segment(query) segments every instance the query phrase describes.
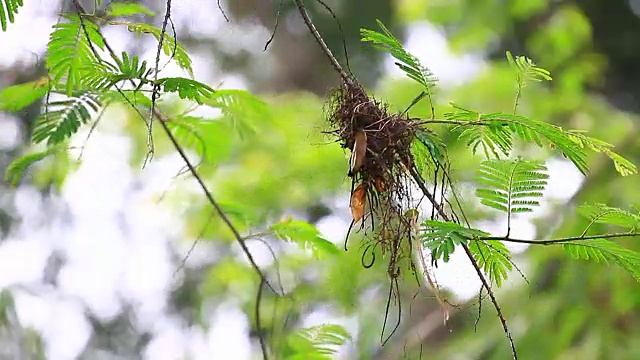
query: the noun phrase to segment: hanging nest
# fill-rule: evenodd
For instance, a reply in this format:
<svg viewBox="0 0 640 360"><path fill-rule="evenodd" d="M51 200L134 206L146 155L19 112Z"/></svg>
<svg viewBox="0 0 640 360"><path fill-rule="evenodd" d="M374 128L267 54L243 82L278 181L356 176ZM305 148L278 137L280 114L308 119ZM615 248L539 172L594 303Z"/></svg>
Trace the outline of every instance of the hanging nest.
<svg viewBox="0 0 640 360"><path fill-rule="evenodd" d="M435 282L428 274L424 250L418 239L418 214L416 200L411 193L413 181L421 188L423 195L432 194L429 200L433 205L431 219L439 218L436 205L442 210L449 206L452 219L458 220L445 194L451 185L447 168L430 148L429 143L434 143L429 131L423 127L424 121L410 118L404 114L389 113L387 105L368 96L364 90L357 82L346 79L340 88L335 90L327 103L328 122L332 128L328 133L336 137L341 146L351 152L348 176L352 179L350 207L353 218L345 240L345 251L350 233L354 228L365 233L364 250L362 254L362 265L368 268L374 264L376 249L380 250L387 263L387 270L390 281L381 340L383 345L390 339L400 325L401 303L398 280L404 270L411 270L420 284L418 277L426 278L441 306L446 319L448 312L446 302L441 296ZM383 340L392 298L396 299L398 314L396 325L388 336ZM415 164L411 146L416 140L424 146L413 147L427 152L415 154L423 162L429 163L429 174L421 174ZM424 175L431 178L431 191L427 190ZM414 263L414 250L419 261ZM439 197L439 201L435 199L435 193Z"/></svg>
<svg viewBox="0 0 640 360"><path fill-rule="evenodd" d="M349 175L352 179L350 206L353 218L347 237L355 225L359 225L359 229L364 230L369 242L365 244L362 260L365 267L371 267L375 259L374 251L379 246L384 255L390 254L388 270L391 277L396 278L400 271L400 263L404 258L410 262L411 246L411 232L415 229L416 213L411 211L410 172L416 170L411 151L411 145L418 128L418 122L407 118L405 115L389 113L387 105L368 96L360 85L354 82L345 81L341 87L334 91L328 103L328 121L333 130L328 133L335 135L342 147L351 150Z"/></svg>

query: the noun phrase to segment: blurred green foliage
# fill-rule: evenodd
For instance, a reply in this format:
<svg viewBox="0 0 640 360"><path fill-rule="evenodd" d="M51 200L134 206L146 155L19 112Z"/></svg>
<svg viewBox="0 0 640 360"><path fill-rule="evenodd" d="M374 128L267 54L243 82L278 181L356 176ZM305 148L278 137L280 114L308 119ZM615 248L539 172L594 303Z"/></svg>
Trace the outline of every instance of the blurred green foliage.
<svg viewBox="0 0 640 360"><path fill-rule="evenodd" d="M163 99L157 107L171 119L171 132L185 148L199 158L197 169L238 230L247 236L269 240L278 258L263 269L273 285L279 273L287 295L278 299L269 291L262 300L263 315L261 329L256 329L254 310L259 280L252 268L232 250L233 236L200 193L178 186L163 201L169 207L189 202L184 218L184 242L199 239L213 243L219 257L204 272L192 295L196 315L209 302L235 298L252 319L252 330L263 333L282 358L310 358L308 352L332 354L325 345L354 344L350 358L449 358L503 359L511 357L505 337L486 300L477 327L474 321L478 305L470 301L446 326L439 322L434 335L406 345L412 328L432 313L441 311L436 302L408 273L400 286L404 303L417 307L416 314L404 308L402 325L386 348L379 348L388 285L387 270L378 260L371 269L363 269L361 239L352 236L348 253L322 237L313 224L315 209L336 201L348 206L347 154L325 134L323 99L308 93L258 94L237 90L208 91L208 86L187 78L173 78L163 81L165 89L220 111L220 117L193 116L186 111L189 107L176 98ZM395 10L394 24L404 25L427 20L445 29L456 51L494 51L498 42L516 31L522 40L511 48L532 58L554 75L554 82L518 88L514 71L504 59L490 60L478 76L458 87L443 87L435 95L436 119L458 110L447 102L451 101L484 114L512 111L516 92L522 91L518 113L568 129L586 129L590 135L615 145L616 152L639 164L637 115L618 111L599 94L589 91L603 83L608 54L594 47L592 25L580 6L571 2L467 0L454 1L406 0L385 2L380 6ZM519 282L498 292L500 304L511 326L521 359L639 359L640 347L633 339L640 335L640 286L620 268L571 259L558 247L533 247L513 258L526 266L529 283ZM615 223L594 223L572 210L582 203L600 203L626 209L640 201L636 176L619 177L612 163L600 153L589 152L584 160L591 171L576 195L564 202L553 202L551 213L532 220L537 228L536 238L565 237L582 233L588 226L596 233L615 232ZM37 186L61 185L76 163L67 152L38 149L10 168L6 179L15 183L33 161L41 160L32 177ZM468 148L449 127L433 127L446 147L456 182L472 182L483 158L471 155ZM381 80L372 92L388 101L393 110L402 110L426 87L405 78ZM131 166L139 169L148 152L147 128L135 111L121 98L116 106L126 105L128 116L123 130L132 140ZM359 327L352 340L342 327L327 325L295 331L306 314L329 307L335 316L355 318ZM43 86L25 84L0 92L0 110L16 111L45 95ZM373 28L374 20L365 13L358 19L337 14L347 32L357 31L362 27ZM156 159L175 153L171 144L157 126L153 133ZM538 159L558 158L557 150L522 148L522 154ZM411 116L430 119L432 110L425 100L411 109ZM495 219L495 212L467 211L471 223ZM70 87L82 85L83 77L73 77L57 90L70 94ZM140 23L133 31L160 37L156 27ZM615 241L627 249L640 250L634 238ZM593 251L589 254L574 252L575 258L594 257L617 262ZM353 13L356 1L342 1L343 12ZM543 22L534 32L523 29L522 23ZM63 28L66 32L79 33L78 20ZM190 70L186 49L177 60ZM75 63L64 58L63 70L70 72ZM131 9L117 7L117 15L128 15ZM138 103L143 109L151 100L143 96ZM82 124L84 114L72 112L80 117L69 121ZM327 35L335 48L337 33ZM174 180L182 186L187 175ZM85 57L92 58L85 45Z"/></svg>

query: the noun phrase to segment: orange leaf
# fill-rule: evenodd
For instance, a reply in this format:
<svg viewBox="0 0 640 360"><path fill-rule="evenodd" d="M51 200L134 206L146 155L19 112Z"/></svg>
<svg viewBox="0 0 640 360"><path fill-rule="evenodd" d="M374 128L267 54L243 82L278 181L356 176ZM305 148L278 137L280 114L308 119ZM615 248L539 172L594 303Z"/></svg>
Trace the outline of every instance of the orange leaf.
<svg viewBox="0 0 640 360"><path fill-rule="evenodd" d="M350 207L352 215L354 222L358 222L364 217L366 201L366 192L363 184L360 184L353 192L351 196Z"/></svg>

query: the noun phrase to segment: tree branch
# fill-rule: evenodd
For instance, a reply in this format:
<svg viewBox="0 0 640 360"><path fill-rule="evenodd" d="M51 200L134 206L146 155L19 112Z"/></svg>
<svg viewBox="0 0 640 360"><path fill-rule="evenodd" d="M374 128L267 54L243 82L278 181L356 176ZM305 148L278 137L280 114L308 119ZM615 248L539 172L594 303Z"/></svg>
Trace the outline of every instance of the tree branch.
<svg viewBox="0 0 640 360"><path fill-rule="evenodd" d="M481 237L477 240L499 240L507 242L528 244L537 245L548 245L565 243L573 241L589 240L596 239L620 238L627 237L633 237L640 236L640 233L634 232L630 233L617 233L596 235L580 236L568 237L556 239L546 240L531 240L517 239L506 237Z"/></svg>
<svg viewBox="0 0 640 360"><path fill-rule="evenodd" d="M342 67L336 58L326 44L324 40L316 28L309 16L304 5L301 0L294 0L295 3L302 17L305 24L316 40L322 50L330 61L335 70L339 73L343 80L351 84L354 82L351 78Z"/></svg>

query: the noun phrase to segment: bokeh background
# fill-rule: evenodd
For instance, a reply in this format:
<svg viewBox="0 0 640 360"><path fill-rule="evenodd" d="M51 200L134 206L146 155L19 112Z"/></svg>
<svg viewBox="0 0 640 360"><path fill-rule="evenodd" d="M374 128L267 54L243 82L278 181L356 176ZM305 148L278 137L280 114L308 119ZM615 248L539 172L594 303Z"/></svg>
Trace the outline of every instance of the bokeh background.
<svg viewBox="0 0 640 360"><path fill-rule="evenodd" d="M68 156L55 156L32 169L18 187L0 184L0 344L0 359L260 359L253 309L258 280L229 233L188 175L178 175L184 166L164 138L156 137L157 152L151 164L141 167L146 153L146 132L133 112L123 106L109 108L77 159L90 129L77 133ZM507 111L513 107L515 79L504 58L505 51L528 56L553 74L554 82L527 87L520 108L524 114L568 128L578 128L615 145L617 152L639 164L638 115L640 106L640 0L510 0L326 0L343 28L318 3L305 1L323 37L344 64L343 42L347 44L350 69L369 90L397 111L407 106L420 90L394 68L392 60L359 41L359 28L377 29L376 19L383 21L440 80L435 109L441 115L453 102L482 112ZM349 155L324 135L323 101L339 80L306 30L292 1L235 0L221 1L228 23L214 0L173 1L172 17L177 35L190 52L197 79L219 89L245 89L266 101L263 107L239 120L237 129L214 133L206 140L210 159L198 167L206 182L244 234L259 234L272 224L288 217L313 223L327 239L341 246L349 223L347 165ZM370 269L362 269L357 235L352 238L350 251L318 257L296 244L261 236L274 250L277 261L259 240L248 244L271 281L279 278L289 297L277 300L267 293L262 305L264 333L277 349L296 328L324 323L342 323L354 338L337 353L341 359L510 359L507 340L489 302L485 299L477 323L479 282L460 253L436 270L436 278L451 302L459 305L446 324L432 293L409 280L402 284L403 309L401 327L385 347L379 347L388 280L382 260ZM619 268L570 260L558 247L514 247L517 263L527 280L515 273L497 294L522 359L640 359L640 286ZM544 205L531 216L516 218L513 236L534 239L580 234L587 224L573 213L576 205L592 201L629 209L640 197L637 176L620 178L609 161L595 154L588 160L593 171L586 179L565 160L537 151L527 155L548 160L551 178ZM44 74L43 58L49 33L62 12L70 11L70 1L26 0L14 24L0 35L0 88L36 79ZM498 235L504 235L504 219L474 204L471 180L481 157L474 156L445 129L435 128L446 140L454 174L474 225ZM31 148L28 139L35 118L42 110L41 101L18 113L0 113L0 169ZM125 50L152 61L157 47L153 37L136 37L121 27L104 27L104 34L117 51ZM412 109L412 116L428 117L431 109L423 102ZM186 108L178 101L167 101L162 110L176 113ZM163 1L139 1L162 15ZM263 51L280 11L275 40ZM220 113L197 110L194 115L216 119ZM183 75L177 67L167 66L164 75ZM161 24L161 16L133 19ZM634 238L622 244L640 251ZM86 9L94 9L94 1L84 1Z"/></svg>

